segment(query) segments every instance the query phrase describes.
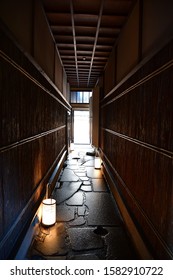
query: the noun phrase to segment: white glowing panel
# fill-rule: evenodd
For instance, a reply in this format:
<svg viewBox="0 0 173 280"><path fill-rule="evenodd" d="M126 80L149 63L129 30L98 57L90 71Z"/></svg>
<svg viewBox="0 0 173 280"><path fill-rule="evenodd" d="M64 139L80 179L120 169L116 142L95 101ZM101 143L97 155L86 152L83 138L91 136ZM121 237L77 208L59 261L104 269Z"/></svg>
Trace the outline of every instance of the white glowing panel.
<svg viewBox="0 0 173 280"><path fill-rule="evenodd" d="M54 199L48 198L50 199L44 199L42 202L42 223L47 226L49 226L55 224L56 220L56 200Z"/></svg>

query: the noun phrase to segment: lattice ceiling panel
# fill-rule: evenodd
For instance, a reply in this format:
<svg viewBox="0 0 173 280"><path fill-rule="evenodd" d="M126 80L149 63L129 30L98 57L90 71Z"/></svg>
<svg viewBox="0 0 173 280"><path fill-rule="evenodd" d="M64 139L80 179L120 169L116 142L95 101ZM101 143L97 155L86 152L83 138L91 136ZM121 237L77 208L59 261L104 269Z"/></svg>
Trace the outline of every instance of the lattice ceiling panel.
<svg viewBox="0 0 173 280"><path fill-rule="evenodd" d="M66 72L68 81L73 88L93 88L97 83L99 77L102 73L104 69L112 49L129 14L135 1L131 0L61 0L43 0L43 6L53 35L65 70Z"/></svg>

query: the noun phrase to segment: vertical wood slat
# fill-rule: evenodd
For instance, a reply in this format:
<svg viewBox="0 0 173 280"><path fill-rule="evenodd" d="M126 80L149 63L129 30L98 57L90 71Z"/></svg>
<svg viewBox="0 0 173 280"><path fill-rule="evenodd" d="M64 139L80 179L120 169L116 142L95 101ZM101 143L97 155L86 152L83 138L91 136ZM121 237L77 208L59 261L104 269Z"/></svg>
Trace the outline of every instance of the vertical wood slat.
<svg viewBox="0 0 173 280"><path fill-rule="evenodd" d="M101 123L101 148L107 164L113 175L117 188L143 237L147 242L155 258L164 259L173 258L173 248L172 225L173 215L172 211L173 179L173 116L173 81L172 77L173 73L172 55L173 43L171 40L170 43L158 53L140 67L130 76L126 79L102 100L101 114L102 118Z"/></svg>
<svg viewBox="0 0 173 280"><path fill-rule="evenodd" d="M66 114L70 107L61 94L56 88L39 69L33 63L10 38L4 31L1 34L1 56L0 60L1 66L0 85L1 83L1 108L0 108L2 136L0 140L0 161L1 165L0 192L1 196L0 203L1 210L0 219L1 226L0 237L0 259L8 258L12 253L15 246L20 240L21 235L27 224L32 218L45 193L45 187L50 175L51 168L59 159L66 148ZM21 222L17 219L21 216Z"/></svg>

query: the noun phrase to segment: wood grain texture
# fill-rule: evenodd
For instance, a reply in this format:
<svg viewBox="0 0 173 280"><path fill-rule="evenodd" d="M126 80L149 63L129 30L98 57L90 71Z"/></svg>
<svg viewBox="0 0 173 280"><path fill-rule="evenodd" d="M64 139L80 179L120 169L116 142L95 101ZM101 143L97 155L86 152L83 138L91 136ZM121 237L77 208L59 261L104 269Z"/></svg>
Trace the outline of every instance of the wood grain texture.
<svg viewBox="0 0 173 280"><path fill-rule="evenodd" d="M136 68L136 70L104 97L101 103L101 146L103 157L113 176L119 192L144 239L150 248L154 258L163 259L173 258L173 240L172 233L173 229L172 225L173 217L172 205L173 197L173 109L173 59L172 55L173 43L172 40L167 46L147 61Z"/></svg>
<svg viewBox="0 0 173 280"><path fill-rule="evenodd" d="M3 259L14 257L16 245L22 241L22 236L25 229L35 213L45 194L45 188L53 169L60 159L62 155L67 148L66 129L66 115L68 110L70 110L70 106L56 87L40 69L22 51L9 36L2 32L3 41L1 41L0 64L1 73L0 78L1 89L0 94L1 99L0 106L0 114L2 135L0 139L0 162L1 166L0 193L0 214L0 258Z"/></svg>

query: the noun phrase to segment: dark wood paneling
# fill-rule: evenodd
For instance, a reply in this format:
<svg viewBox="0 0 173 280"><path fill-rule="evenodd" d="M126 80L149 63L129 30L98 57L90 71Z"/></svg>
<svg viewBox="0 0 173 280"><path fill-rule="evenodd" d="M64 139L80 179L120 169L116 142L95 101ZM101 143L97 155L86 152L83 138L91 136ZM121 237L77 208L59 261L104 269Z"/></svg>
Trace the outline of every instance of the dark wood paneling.
<svg viewBox="0 0 173 280"><path fill-rule="evenodd" d="M116 63L117 49L115 46L110 56L107 64L106 67L104 74L104 83L105 95L109 93L112 88L115 87L116 83Z"/></svg>
<svg viewBox="0 0 173 280"><path fill-rule="evenodd" d="M156 76L152 77L152 75L148 81L145 81L134 88L132 87L127 94L122 95L103 109L106 118L104 118L104 127L108 126L112 130L157 147L159 149L164 149L167 151L173 151L173 144L172 140L173 134L172 110L173 98L172 94L173 90L172 76L173 67L171 62L169 68L164 70ZM128 116L126 118L121 116Z"/></svg>
<svg viewBox="0 0 173 280"><path fill-rule="evenodd" d="M101 147L105 163L107 164L118 187L119 192L123 199L131 215L143 237L149 246L155 258L164 259L173 258L173 239L172 235L173 229L172 225L173 215L172 211L173 177L173 106L173 59L171 51L173 47L172 40L168 45L157 54L145 63L141 64L133 74L119 84L102 100L101 113L102 118L101 123Z"/></svg>
<svg viewBox="0 0 173 280"><path fill-rule="evenodd" d="M1 113L2 113L2 130L7 132L2 135L1 142L1 147L11 144L22 139L37 135L38 131L39 134L49 130L54 129L61 126L65 124L65 120L64 107L50 95L44 90L23 73L17 69L7 61L1 58L2 76L2 92L7 93L2 95L2 103L3 105Z"/></svg>
<svg viewBox="0 0 173 280"><path fill-rule="evenodd" d="M38 187L41 181L45 176L53 162L60 153L64 145L65 133L65 129L56 132L48 135L44 137L28 142L7 151L2 154L3 160L3 170L2 168L3 176L4 200L4 229L6 233L12 224L15 220L17 215L19 215L22 210L25 206L30 197L32 192Z"/></svg>
<svg viewBox="0 0 173 280"><path fill-rule="evenodd" d="M52 81L54 81L55 67L54 68L55 56L55 44L53 38L49 29L49 27L42 5L41 1L34 1L35 12L34 25L34 57L35 59Z"/></svg>
<svg viewBox="0 0 173 280"><path fill-rule="evenodd" d="M30 222L45 194L46 185L53 169L60 159L66 148L66 114L70 107L59 90L55 86L39 69L4 32L4 28L0 38L4 39L1 46L0 57L1 68L0 80L1 89L0 92L1 101L0 108L1 129L0 150L0 159L1 167L0 192L1 196L0 201L0 224L0 258L3 259L13 256L13 250L18 242L22 241L21 236L28 222Z"/></svg>
<svg viewBox="0 0 173 280"><path fill-rule="evenodd" d="M55 83L57 87L58 87L61 92L63 92L63 68L61 64L60 58L57 51L55 51Z"/></svg>
<svg viewBox="0 0 173 280"><path fill-rule="evenodd" d="M120 82L122 78L126 76L133 67L138 63L139 51L139 1L135 1L135 5L124 26L119 38L117 46L117 71L116 69L117 75L117 82Z"/></svg>
<svg viewBox="0 0 173 280"><path fill-rule="evenodd" d="M3 21L13 33L18 42L23 46L28 53L32 53L32 32L33 22L32 13L33 5L34 1L28 0L23 1L19 0L15 1L8 0L4 1L2 0L0 3L0 17Z"/></svg>
<svg viewBox="0 0 173 280"><path fill-rule="evenodd" d="M157 48L157 46L166 42L169 37L171 38L173 34L173 28L172 30L173 21L172 14L173 6L173 2L169 0L164 1L166 2L158 1L157 6L157 13L156 10L156 2L154 1L142 1L143 3L143 39L142 37L143 43L143 55L144 55L149 52L151 48Z"/></svg>

